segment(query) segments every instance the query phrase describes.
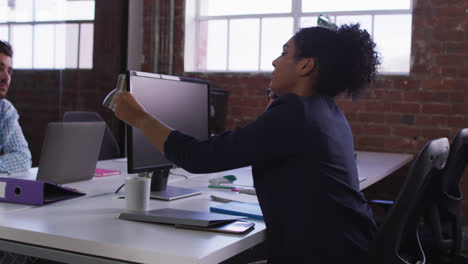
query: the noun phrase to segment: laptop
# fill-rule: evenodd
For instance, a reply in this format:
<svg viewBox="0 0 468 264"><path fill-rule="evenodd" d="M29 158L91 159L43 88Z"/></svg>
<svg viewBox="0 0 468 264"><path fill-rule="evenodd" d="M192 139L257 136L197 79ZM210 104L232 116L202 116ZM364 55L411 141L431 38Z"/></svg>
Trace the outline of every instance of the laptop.
<svg viewBox="0 0 468 264"><path fill-rule="evenodd" d="M47 127L42 147L37 176L37 180L45 181L57 184L88 180L92 178L95 170L106 125L104 122L50 122Z"/></svg>

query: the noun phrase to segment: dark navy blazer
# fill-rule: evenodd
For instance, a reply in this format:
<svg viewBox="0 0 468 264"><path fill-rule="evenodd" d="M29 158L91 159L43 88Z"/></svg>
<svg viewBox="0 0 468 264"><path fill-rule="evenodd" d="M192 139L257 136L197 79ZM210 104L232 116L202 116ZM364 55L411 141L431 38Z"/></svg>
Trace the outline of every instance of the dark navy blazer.
<svg viewBox="0 0 468 264"><path fill-rule="evenodd" d="M222 171L251 165L254 183L267 228L267 239L269 262L278 263L364 263L369 243L374 235L376 228L371 209L360 191L355 158L352 132L346 119L331 97L319 95L304 97L293 94L288 94L278 97L259 118L246 126L201 141L177 131L172 131L165 143L165 156L177 165L192 173L206 173Z"/></svg>

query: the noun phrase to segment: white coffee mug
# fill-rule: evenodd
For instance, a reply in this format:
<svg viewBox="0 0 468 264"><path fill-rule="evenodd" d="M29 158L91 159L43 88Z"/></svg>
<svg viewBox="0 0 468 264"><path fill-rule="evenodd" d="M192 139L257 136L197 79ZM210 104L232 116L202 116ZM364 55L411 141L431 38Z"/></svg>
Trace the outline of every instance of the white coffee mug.
<svg viewBox="0 0 468 264"><path fill-rule="evenodd" d="M125 191L126 209L129 211L135 211L133 212L142 211L146 211L149 209L150 191L151 179L147 177L126 177L125 182Z"/></svg>

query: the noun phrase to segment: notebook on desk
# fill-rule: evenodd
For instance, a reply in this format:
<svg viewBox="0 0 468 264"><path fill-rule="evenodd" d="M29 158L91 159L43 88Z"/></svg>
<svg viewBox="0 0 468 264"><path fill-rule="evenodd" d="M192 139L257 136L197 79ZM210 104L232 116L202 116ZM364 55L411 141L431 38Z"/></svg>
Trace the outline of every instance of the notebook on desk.
<svg viewBox="0 0 468 264"><path fill-rule="evenodd" d="M104 133L105 126L105 122L51 122L48 125L44 139L39 163L39 167L36 179L39 180L58 184L87 180L91 179L94 175L95 170Z"/></svg>

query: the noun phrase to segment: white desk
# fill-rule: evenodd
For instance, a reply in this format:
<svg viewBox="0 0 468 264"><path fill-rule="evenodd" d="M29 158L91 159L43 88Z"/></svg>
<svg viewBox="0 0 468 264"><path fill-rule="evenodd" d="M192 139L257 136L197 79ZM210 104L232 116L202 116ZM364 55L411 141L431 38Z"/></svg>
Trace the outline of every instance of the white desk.
<svg viewBox="0 0 468 264"><path fill-rule="evenodd" d="M121 175L104 177L66 185L87 192L86 196L39 207L16 204L0 203L0 250L39 257L69 263L218 263L260 243L265 240L265 226L263 221L255 221L255 230L243 236L199 231L176 229L171 226L122 220L118 219L118 214L125 209L125 199L119 199L124 193L124 189L118 194L113 193L124 181L126 174L126 160L111 160L98 162L98 168L118 169L122 171ZM212 189L207 187L209 179L230 174L236 175L238 184L252 185L251 172L250 168L242 168L236 170L210 174L192 175L181 169L176 169L172 172L189 176L189 180L179 176L170 176L169 185L195 188L202 191L202 195L195 196L169 202L154 200L150 201L150 209L169 207L202 211L209 211L209 206L218 202L210 201L210 195L220 195L234 198L249 195L237 193L222 189ZM363 174L366 178L361 184L361 189L365 188L406 164L412 159L412 155L368 152L358 152L357 157L359 175ZM13 175L17 177L33 179L37 171L32 169L27 173Z"/></svg>
<svg viewBox="0 0 468 264"><path fill-rule="evenodd" d="M401 168L413 160L413 155L409 154L390 153L378 152L357 151L357 167L359 177L363 177L366 179L360 182L360 189L362 190L375 183L388 176L397 170Z"/></svg>
<svg viewBox="0 0 468 264"><path fill-rule="evenodd" d="M79 182L66 185L87 192L86 196L39 207L25 205L2 203L0 207L17 207L5 213L0 213L0 249L16 253L30 255L68 263L108 263L125 262L148 263L217 263L256 245L265 240L265 224L261 221L255 221L255 229L246 235L235 235L179 229L165 225L119 220L118 215L125 209L125 199L119 199L124 193L124 188L117 194L113 193L124 181L126 173L120 175L97 178L84 182ZM250 168L242 168L237 170L196 176L188 179L178 176L170 176L170 185L196 188L202 191L202 195L195 196L169 202L154 200L150 200L150 209L169 207L200 211L209 211L210 204L217 203L210 200L210 194L228 193L230 195L247 195L232 192L228 190L208 188L208 179L234 173L242 184L252 184ZM125 173L126 163L113 161L98 162L100 168L120 168ZM194 176L177 168L174 172ZM29 178L28 174L20 178Z"/></svg>

